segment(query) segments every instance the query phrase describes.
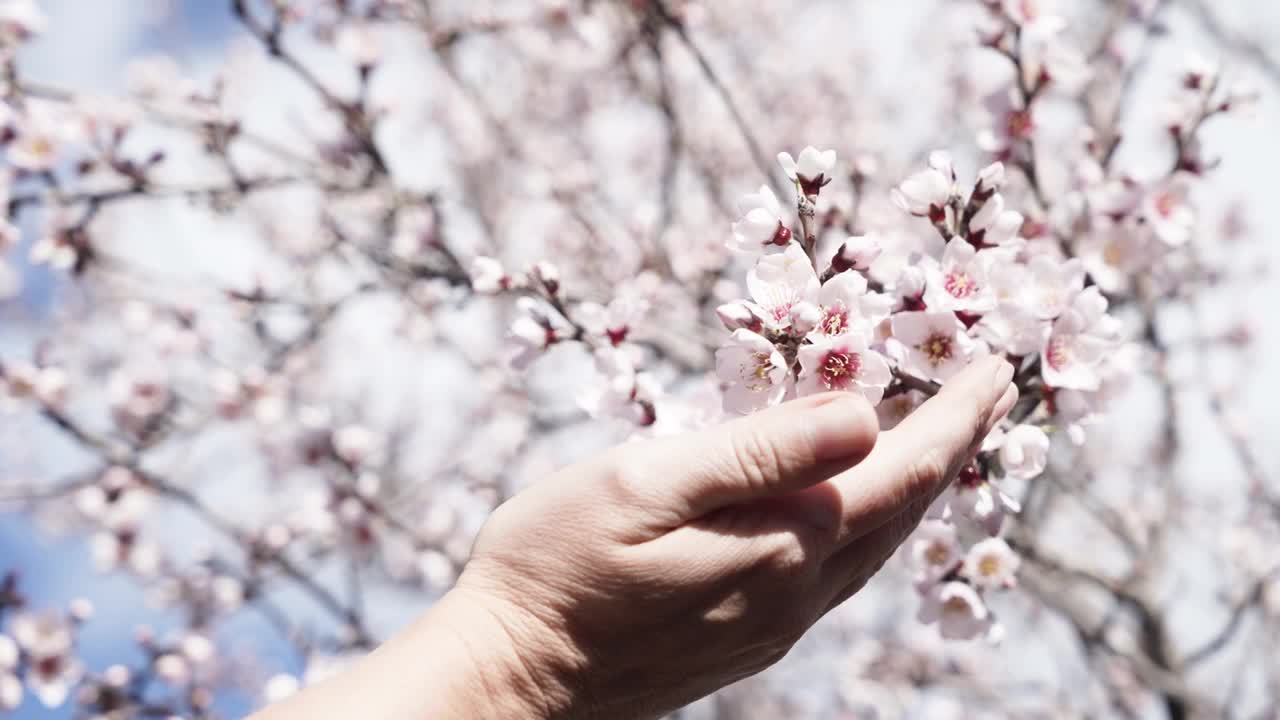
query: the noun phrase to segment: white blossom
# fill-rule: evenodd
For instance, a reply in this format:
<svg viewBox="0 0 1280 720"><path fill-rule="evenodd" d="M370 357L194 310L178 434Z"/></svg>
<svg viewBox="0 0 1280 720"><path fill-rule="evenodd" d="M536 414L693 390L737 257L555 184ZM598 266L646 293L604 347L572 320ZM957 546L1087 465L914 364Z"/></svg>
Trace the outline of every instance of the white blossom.
<svg viewBox="0 0 1280 720"><path fill-rule="evenodd" d="M1013 587L1016 583L1016 573L1020 564L1020 558L1001 537L991 537L974 544L965 555L961 568L961 574L977 587L985 589L995 589Z"/></svg>
<svg viewBox="0 0 1280 720"><path fill-rule="evenodd" d="M987 632L992 621L989 611L980 596L967 584L960 582L947 582L936 585L925 594L918 616L921 621L929 624L936 623L942 637L949 639L964 640L974 638Z"/></svg>
<svg viewBox="0 0 1280 720"><path fill-rule="evenodd" d="M1040 475L1046 467L1050 441L1049 437L1038 425L1020 424L1006 433L999 455L1002 468L1011 477L1026 480L1032 479Z"/></svg>
<svg viewBox="0 0 1280 720"><path fill-rule="evenodd" d="M776 347L762 336L745 329L739 329L732 333L730 343L716 351L715 359L717 375L729 385L724 397L725 411L733 413L748 413L780 402L787 389L786 381L788 372L786 361Z"/></svg>

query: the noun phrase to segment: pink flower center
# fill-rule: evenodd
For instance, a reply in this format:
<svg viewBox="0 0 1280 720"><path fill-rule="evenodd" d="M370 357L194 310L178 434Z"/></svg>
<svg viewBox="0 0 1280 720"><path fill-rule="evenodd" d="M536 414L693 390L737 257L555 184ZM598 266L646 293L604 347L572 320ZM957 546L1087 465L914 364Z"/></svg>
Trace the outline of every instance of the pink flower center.
<svg viewBox="0 0 1280 720"><path fill-rule="evenodd" d="M822 172L813 178L806 177L798 174L797 179L805 195L810 196L817 195L823 187L832 181L828 178Z"/></svg>
<svg viewBox="0 0 1280 720"><path fill-rule="evenodd" d="M953 270L944 277L944 287L947 292L954 297L960 299L964 299L973 295L978 289L978 285L968 274L958 270Z"/></svg>
<svg viewBox="0 0 1280 720"><path fill-rule="evenodd" d="M772 385L772 381L770 377L770 373L773 368L771 353L757 352L752 354L752 358L754 361L754 368L749 379L749 387L753 390L761 390L766 389Z"/></svg>
<svg viewBox="0 0 1280 720"><path fill-rule="evenodd" d="M926 359L935 367L951 358L953 354L954 336L938 332L934 332L923 342L917 346L918 350L925 355Z"/></svg>
<svg viewBox="0 0 1280 720"><path fill-rule="evenodd" d="M623 325L623 326L606 330L606 335L613 346L619 346L624 342L629 332L629 326Z"/></svg>
<svg viewBox="0 0 1280 720"><path fill-rule="evenodd" d="M1158 195L1154 202L1154 206L1156 210L1161 217L1168 218L1172 215L1178 204L1177 198L1171 193L1165 192Z"/></svg>
<svg viewBox="0 0 1280 720"><path fill-rule="evenodd" d="M935 566L940 566L948 563L951 554L947 546L939 541L931 544L925 554L926 559L929 564Z"/></svg>
<svg viewBox="0 0 1280 720"><path fill-rule="evenodd" d="M1045 354L1045 360L1050 367L1055 370L1061 370L1069 365L1072 360L1072 354L1070 346L1066 339L1059 336L1051 338L1047 346Z"/></svg>
<svg viewBox="0 0 1280 720"><path fill-rule="evenodd" d="M1034 128L1030 112L1023 110L1014 110L1009 113L1006 118L1006 131L1009 137L1014 138L1025 138L1030 136Z"/></svg>
<svg viewBox="0 0 1280 720"><path fill-rule="evenodd" d="M848 318L848 311L844 307L842 303L835 306L825 309L824 317L819 326L820 331L825 334L834 336L847 332L849 327Z"/></svg>
<svg viewBox="0 0 1280 720"><path fill-rule="evenodd" d="M825 386L829 389L845 389L858 377L861 367L861 356L857 353L832 350L824 358L819 372Z"/></svg>
<svg viewBox="0 0 1280 720"><path fill-rule="evenodd" d="M49 679L57 677L61 672L63 668L63 658L59 655L53 655L44 657L35 662L33 668L38 676L45 679Z"/></svg>

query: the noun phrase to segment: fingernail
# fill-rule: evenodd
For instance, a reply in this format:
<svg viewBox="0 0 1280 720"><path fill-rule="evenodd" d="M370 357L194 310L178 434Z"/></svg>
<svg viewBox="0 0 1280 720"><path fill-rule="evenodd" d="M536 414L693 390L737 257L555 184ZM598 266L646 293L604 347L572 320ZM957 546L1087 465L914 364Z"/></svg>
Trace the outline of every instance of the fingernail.
<svg viewBox="0 0 1280 720"><path fill-rule="evenodd" d="M1001 359L999 367L995 374L993 389L996 398L999 399L1004 393L1012 379L1014 374L1014 366L1006 360Z"/></svg>
<svg viewBox="0 0 1280 720"><path fill-rule="evenodd" d="M808 412L808 422L812 423L814 435L814 457L819 461L830 461L847 459L853 456L866 456L874 443L878 423L870 407L861 397L845 393L840 393Z"/></svg>

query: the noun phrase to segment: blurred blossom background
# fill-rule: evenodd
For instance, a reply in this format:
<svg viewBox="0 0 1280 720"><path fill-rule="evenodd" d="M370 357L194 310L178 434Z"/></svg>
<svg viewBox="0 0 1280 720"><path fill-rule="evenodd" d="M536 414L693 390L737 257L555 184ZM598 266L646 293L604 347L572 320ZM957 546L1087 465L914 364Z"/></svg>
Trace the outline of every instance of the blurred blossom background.
<svg viewBox="0 0 1280 720"><path fill-rule="evenodd" d="M742 196L770 186L789 212L796 192L774 156L810 145L838 152L837 169L818 206L817 252L829 258L848 236L876 235L884 254L866 276L892 295L902 265L943 251L930 223L896 208L890 191L947 149L965 191L993 158L1007 161L1006 207L1023 212L1023 238L1062 236L1083 257L1095 231L1091 183L1145 192L1175 164L1188 178L1186 245L1125 265L1103 246L1089 280L1104 287L1134 355L1135 376L1075 442L1052 404L1028 409L1054 441L1043 475L1003 485L1024 507L998 531L1022 557L1019 587L984 594L1000 630L972 640L941 639L937 625L920 622L911 548L846 607L824 619L781 664L678 713L680 718L1275 717L1280 669L1270 650L1280 623L1274 542L1280 540L1275 363L1280 345L1275 282L1280 110L1280 5L1266 0L915 0L725 0L0 0L5 150L0 172L12 227L0 239L0 633L0 714L21 718L237 717L332 670L404 624L450 587L485 516L498 502L558 467L630 436L685 431L723 418L714 351L729 338L714 309L741 296L751 262L728 249ZM1009 82L1008 60L981 43L995 13L1010 13L1025 31L1052 14L1064 19L1061 42L1079 54L1081 76L1039 97L1030 140L1046 204L1025 183L1023 151L997 147L1008 117L992 114L992 96ZM1211 78L1233 105L1175 147L1170 108L1194 77Z"/></svg>

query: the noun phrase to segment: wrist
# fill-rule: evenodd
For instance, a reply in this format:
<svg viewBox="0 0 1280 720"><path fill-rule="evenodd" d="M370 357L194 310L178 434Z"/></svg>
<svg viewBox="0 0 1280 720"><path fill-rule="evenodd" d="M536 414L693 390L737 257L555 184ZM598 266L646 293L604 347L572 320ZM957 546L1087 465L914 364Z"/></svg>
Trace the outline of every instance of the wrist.
<svg viewBox="0 0 1280 720"><path fill-rule="evenodd" d="M407 634L419 664L425 666L424 700L430 704L428 716L495 718L562 718L573 715L578 704L568 680L578 662L577 656L563 639L563 635L525 609L489 593L460 586L448 592Z"/></svg>

